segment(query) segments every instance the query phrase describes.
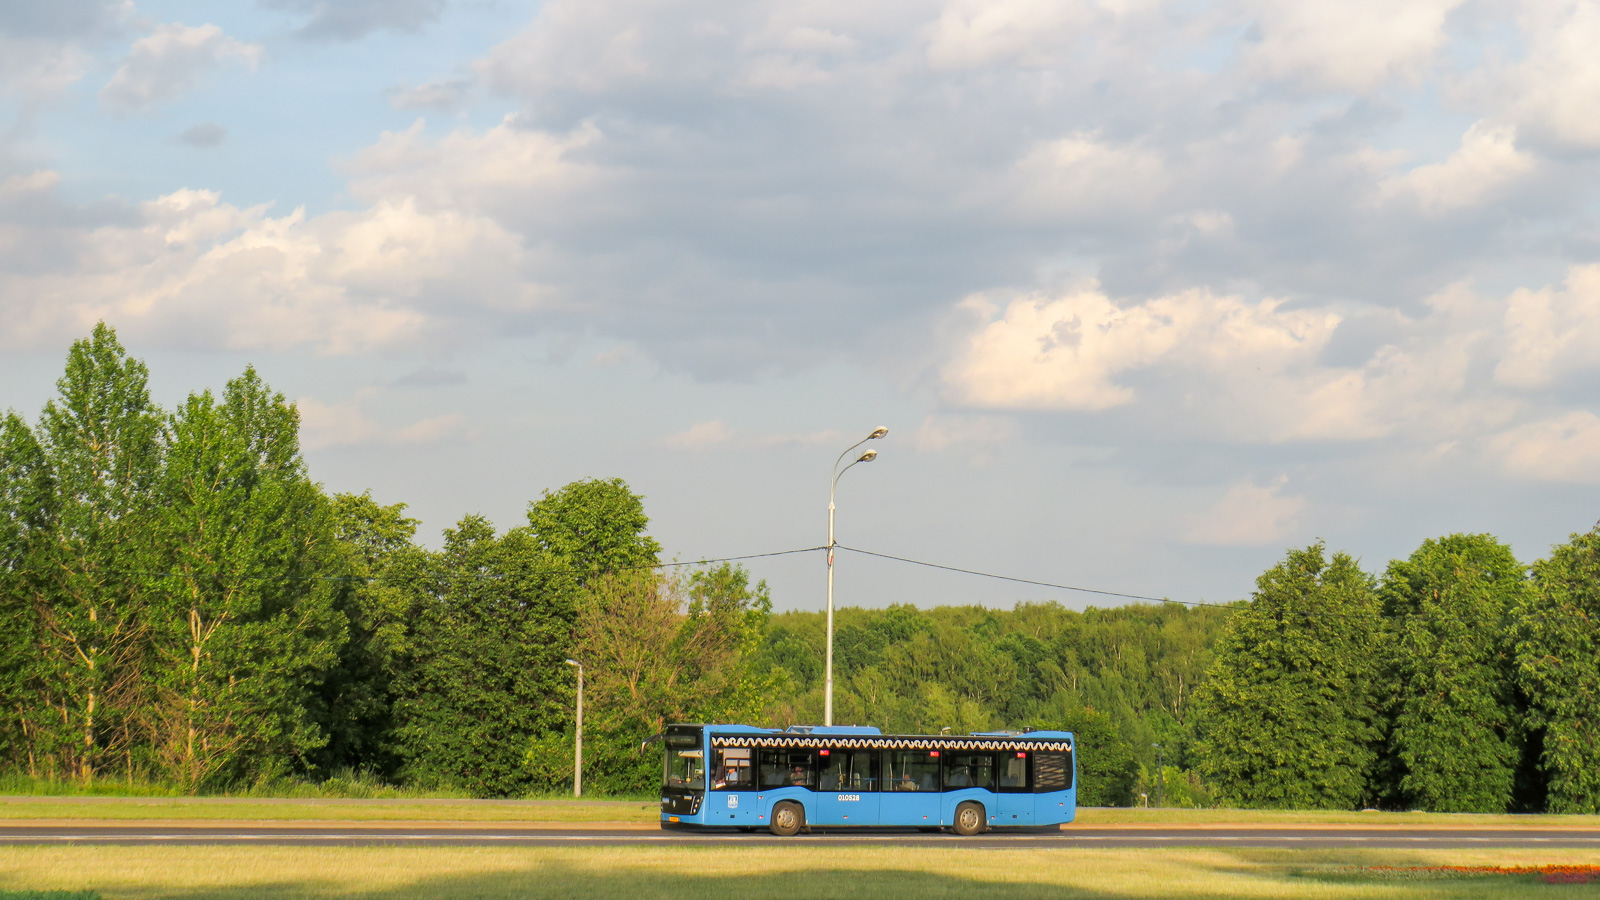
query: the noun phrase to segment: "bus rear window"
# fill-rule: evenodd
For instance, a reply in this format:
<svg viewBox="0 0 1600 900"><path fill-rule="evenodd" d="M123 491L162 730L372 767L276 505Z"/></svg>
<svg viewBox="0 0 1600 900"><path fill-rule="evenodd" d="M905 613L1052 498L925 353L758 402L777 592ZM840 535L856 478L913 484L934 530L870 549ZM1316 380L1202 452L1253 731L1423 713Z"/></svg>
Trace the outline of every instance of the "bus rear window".
<svg viewBox="0 0 1600 900"><path fill-rule="evenodd" d="M1070 753L1038 752L1035 756L1035 791L1040 792L1048 792L1066 790L1072 786Z"/></svg>

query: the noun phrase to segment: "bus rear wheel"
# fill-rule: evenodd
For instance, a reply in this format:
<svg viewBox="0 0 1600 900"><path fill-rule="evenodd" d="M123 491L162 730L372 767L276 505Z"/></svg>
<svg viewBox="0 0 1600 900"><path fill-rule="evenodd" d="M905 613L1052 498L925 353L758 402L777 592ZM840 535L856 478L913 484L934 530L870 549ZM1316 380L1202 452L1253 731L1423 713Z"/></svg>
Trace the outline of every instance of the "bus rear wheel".
<svg viewBox="0 0 1600 900"><path fill-rule="evenodd" d="M769 828L772 834L784 837L792 836L798 833L804 825L804 811L800 805L792 802L781 802L774 807Z"/></svg>
<svg viewBox="0 0 1600 900"><path fill-rule="evenodd" d="M957 835L966 836L972 836L980 833L984 830L985 820L985 810L980 804L973 802L966 802L959 805L955 811L952 829Z"/></svg>

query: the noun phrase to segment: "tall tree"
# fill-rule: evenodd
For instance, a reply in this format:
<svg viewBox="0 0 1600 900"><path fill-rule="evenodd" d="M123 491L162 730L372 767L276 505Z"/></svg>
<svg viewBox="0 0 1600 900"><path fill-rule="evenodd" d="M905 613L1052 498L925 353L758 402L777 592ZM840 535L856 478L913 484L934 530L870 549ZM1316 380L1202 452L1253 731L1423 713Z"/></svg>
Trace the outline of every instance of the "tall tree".
<svg viewBox="0 0 1600 900"><path fill-rule="evenodd" d="M52 501L55 538L39 557L44 581L37 606L40 617L43 665L51 669L51 694L40 698L60 716L50 756L61 772L91 779L109 755L120 750L129 773L133 767L130 706L137 704L144 623L145 582L136 574L148 568L148 526L165 434L160 413L149 397L147 367L128 356L111 329L100 322L89 338L72 344L57 397L46 405L38 431L56 491Z"/></svg>
<svg viewBox="0 0 1600 900"><path fill-rule="evenodd" d="M649 527L642 496L633 493L621 478L576 480L554 492L546 491L541 499L530 504L527 516L532 534L552 560L564 562L572 568L579 587L605 572L618 572L656 565L661 546L643 532Z"/></svg>
<svg viewBox="0 0 1600 900"><path fill-rule="evenodd" d="M1210 677L1197 696L1197 739L1194 747L1200 770L1224 802L1247 807L1349 809L1371 799L1370 781L1381 738L1379 719L1381 616L1371 580L1347 554L1339 553L1328 559L1321 544L1289 552L1285 560L1259 577L1252 603L1234 613L1219 647Z"/></svg>
<svg viewBox="0 0 1600 900"><path fill-rule="evenodd" d="M1525 569L1506 546L1488 535L1456 535L1426 541L1409 559L1390 562L1381 591L1385 609L1394 624L1393 662L1394 718L1389 744L1399 767L1400 800L1406 807L1448 812L1504 812L1510 806L1525 738L1515 676L1511 612L1523 605L1528 586Z"/></svg>
<svg viewBox="0 0 1600 900"><path fill-rule="evenodd" d="M1542 732L1542 762L1548 781L1548 811L1560 813L1600 813L1600 531L1599 527L1556 547L1549 558L1533 564L1533 589L1519 612L1518 677L1530 700L1529 723Z"/></svg>
<svg viewBox="0 0 1600 900"><path fill-rule="evenodd" d="M446 532L442 551L407 559L391 571L398 582L411 586L410 633L406 636L395 685L395 751L402 761L401 774L411 783L458 788L483 796L505 796L526 793L533 777L523 761L528 743L537 734L560 730L569 719L570 677L563 661L570 655L575 614L569 569L553 564L528 529L515 529L499 537L487 519L470 515Z"/></svg>
<svg viewBox="0 0 1600 900"><path fill-rule="evenodd" d="M282 395L272 392L252 368L229 383L219 404L208 391L191 396L171 421L172 440L159 490L160 512L153 521L162 572L148 615L151 699L144 717L156 759L166 776L190 789L251 776L282 774L305 766L307 757L327 740L312 715L313 691L336 662L345 637L345 618L335 606L335 595L346 588L328 503L307 476L299 453L297 412Z"/></svg>
<svg viewBox="0 0 1600 900"><path fill-rule="evenodd" d="M42 702L49 694L49 672L41 670L37 609L39 551L50 539L53 486L42 448L25 422L12 412L0 420L0 717L0 750L14 768L38 775L38 734L51 730L49 702Z"/></svg>
<svg viewBox="0 0 1600 900"><path fill-rule="evenodd" d="M416 571L420 550L413 542L418 521L405 515L406 504L380 505L368 494L337 494L331 499L334 527L351 577L351 589L339 593L340 608L349 622L350 639L341 653L339 665L329 671L319 692L318 719L330 740L316 756L318 771L326 772L341 768L364 768L385 777L392 777L400 763L393 753L393 682L408 633L408 617L412 594L404 582L406 573Z"/></svg>
<svg viewBox="0 0 1600 900"><path fill-rule="evenodd" d="M751 665L772 607L766 583L751 584L745 569L725 563L684 577L666 576L650 570L630 570L596 577L585 592L579 616L575 654L586 666L586 745L590 750L585 781L611 793L633 793L649 790L660 778L659 757L638 752L639 743L671 722L754 722L772 699L772 674ZM570 732L543 735L529 745L530 770L552 788L570 776Z"/></svg>

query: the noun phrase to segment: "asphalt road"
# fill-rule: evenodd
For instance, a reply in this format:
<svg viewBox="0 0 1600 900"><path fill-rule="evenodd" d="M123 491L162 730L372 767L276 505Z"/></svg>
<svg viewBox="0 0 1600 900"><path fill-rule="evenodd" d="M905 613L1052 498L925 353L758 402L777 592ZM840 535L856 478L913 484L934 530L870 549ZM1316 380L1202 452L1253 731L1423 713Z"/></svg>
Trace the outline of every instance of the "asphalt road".
<svg viewBox="0 0 1600 900"><path fill-rule="evenodd" d="M262 825L253 823L133 824L48 824L0 825L0 844L158 845L429 846L620 846L787 845L800 846L885 845L993 848L1277 847L1282 848L1600 848L1600 829L1463 829L1429 828L1384 829L1356 828L1210 827L1068 828L1058 831L992 833L970 838L896 830L835 830L781 839L765 833L710 834L633 828L565 828L560 826L311 824L307 825Z"/></svg>

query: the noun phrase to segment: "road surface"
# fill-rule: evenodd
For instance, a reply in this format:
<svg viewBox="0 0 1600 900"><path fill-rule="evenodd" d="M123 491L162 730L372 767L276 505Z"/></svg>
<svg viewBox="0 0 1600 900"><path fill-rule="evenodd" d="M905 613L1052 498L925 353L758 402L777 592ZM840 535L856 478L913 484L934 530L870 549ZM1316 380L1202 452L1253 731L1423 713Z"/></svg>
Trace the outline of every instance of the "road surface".
<svg viewBox="0 0 1600 900"><path fill-rule="evenodd" d="M764 845L804 846L883 845L1031 849L1184 847L1369 848L1600 848L1600 828L1443 828L1142 826L1132 827L1067 827L1059 831L1000 832L969 838L904 830L831 830L781 839L768 834L665 832L650 827L410 823L350 823L268 824L237 822L178 823L37 823L0 825L0 844L62 845L509 846L651 846Z"/></svg>

